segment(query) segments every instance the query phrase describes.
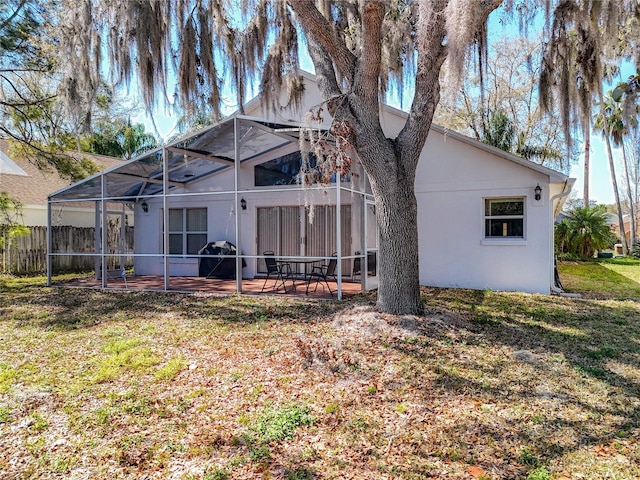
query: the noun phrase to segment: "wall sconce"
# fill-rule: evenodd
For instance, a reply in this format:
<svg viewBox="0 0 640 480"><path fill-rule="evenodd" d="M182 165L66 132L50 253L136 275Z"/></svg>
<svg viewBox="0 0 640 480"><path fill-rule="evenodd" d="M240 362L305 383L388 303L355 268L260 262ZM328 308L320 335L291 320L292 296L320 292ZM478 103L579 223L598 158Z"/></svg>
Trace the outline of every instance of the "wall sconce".
<svg viewBox="0 0 640 480"><path fill-rule="evenodd" d="M540 201L541 199L542 188L538 184L534 189L535 199L536 201Z"/></svg>
<svg viewBox="0 0 640 480"><path fill-rule="evenodd" d="M241 208L243 211L247 209L247 203L245 199L243 198L241 198L240 203Z"/></svg>
<svg viewBox="0 0 640 480"><path fill-rule="evenodd" d="M144 213L148 213L149 209L149 207L145 200L143 201L141 205L141 207Z"/></svg>

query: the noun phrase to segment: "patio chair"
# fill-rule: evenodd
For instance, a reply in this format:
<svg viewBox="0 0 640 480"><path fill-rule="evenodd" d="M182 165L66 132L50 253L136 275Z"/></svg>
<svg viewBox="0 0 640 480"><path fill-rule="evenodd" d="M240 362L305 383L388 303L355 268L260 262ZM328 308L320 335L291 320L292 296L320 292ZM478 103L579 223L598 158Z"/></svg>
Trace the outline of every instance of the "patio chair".
<svg viewBox="0 0 640 480"><path fill-rule="evenodd" d="M286 285L286 279L291 277L291 266L287 263L281 263L276 260L274 251L266 251L262 253L265 257L265 261L267 269L267 276L261 290L261 294L265 290L267 283L272 276L273 275L275 279L272 288L273 291L278 291L281 287L285 293L287 292Z"/></svg>
<svg viewBox="0 0 640 480"><path fill-rule="evenodd" d="M357 276L361 276L361 259L362 258L358 257L353 260L352 273L351 277L353 282ZM356 251L354 255L360 255L360 251Z"/></svg>
<svg viewBox="0 0 640 480"><path fill-rule="evenodd" d="M319 283L324 282L323 289L324 289L325 284L332 297L334 293L331 289L328 282L330 279L337 282L336 272L337 264L337 258L331 258L327 264L313 267L311 272L306 276L307 282L306 294L309 294L310 283L315 280L316 284L313 292L316 291Z"/></svg>

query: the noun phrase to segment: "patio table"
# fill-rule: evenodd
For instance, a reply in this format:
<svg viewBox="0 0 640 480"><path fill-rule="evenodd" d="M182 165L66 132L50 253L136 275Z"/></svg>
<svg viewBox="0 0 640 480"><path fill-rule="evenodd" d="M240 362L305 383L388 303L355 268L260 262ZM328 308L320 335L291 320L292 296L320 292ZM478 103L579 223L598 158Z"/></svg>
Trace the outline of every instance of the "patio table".
<svg viewBox="0 0 640 480"><path fill-rule="evenodd" d="M285 282L290 281L292 282L293 290L296 290L296 281L302 280L306 284L308 274L316 263L324 261L325 257L310 257L306 258L296 257L279 257L275 260L281 266L289 265L289 268L285 268L281 271L286 272ZM304 272L299 272L295 269L291 268L292 265L304 265Z"/></svg>

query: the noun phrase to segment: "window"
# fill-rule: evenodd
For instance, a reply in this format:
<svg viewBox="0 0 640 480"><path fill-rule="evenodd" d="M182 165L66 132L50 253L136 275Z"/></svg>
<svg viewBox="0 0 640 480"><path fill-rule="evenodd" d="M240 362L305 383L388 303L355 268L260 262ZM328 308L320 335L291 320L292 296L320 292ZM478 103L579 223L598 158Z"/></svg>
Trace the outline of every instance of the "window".
<svg viewBox="0 0 640 480"><path fill-rule="evenodd" d="M258 165L254 167L255 185L258 186L287 185L297 184L302 162L300 151L285 155Z"/></svg>
<svg viewBox="0 0 640 480"><path fill-rule="evenodd" d="M169 211L169 254L197 254L200 249L207 244L207 208L171 208Z"/></svg>
<svg viewBox="0 0 640 480"><path fill-rule="evenodd" d="M254 182L255 186L295 185L301 183L302 155L299 151L259 164L254 167ZM315 154L311 152L308 155L308 164L307 181L317 183L323 174L321 170L316 167L317 160ZM337 174L333 173L330 177L330 182L335 183ZM350 181L350 175L343 175L342 181L346 182Z"/></svg>
<svg viewBox="0 0 640 480"><path fill-rule="evenodd" d="M485 209L484 213L485 219L485 238L524 238L524 198L518 197L516 198L507 198L485 199Z"/></svg>

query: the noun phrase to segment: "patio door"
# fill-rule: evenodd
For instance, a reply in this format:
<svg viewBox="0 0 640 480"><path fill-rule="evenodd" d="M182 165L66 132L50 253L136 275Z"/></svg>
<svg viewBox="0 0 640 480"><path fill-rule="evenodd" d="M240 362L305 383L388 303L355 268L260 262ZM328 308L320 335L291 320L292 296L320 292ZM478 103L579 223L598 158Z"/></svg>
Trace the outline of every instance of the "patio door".
<svg viewBox="0 0 640 480"><path fill-rule="evenodd" d="M257 207L257 254L261 255L266 251L272 251L279 256L296 256L300 254L301 234L300 207L296 206L286 207ZM266 273L267 269L263 259L259 259L257 266L257 273Z"/></svg>
<svg viewBox="0 0 640 480"><path fill-rule="evenodd" d="M313 218L311 222L306 207L297 206L259 207L257 211L257 251L259 255L266 251L271 251L280 256L330 256L337 251L336 232L336 207L329 205L314 206ZM340 228L342 253L347 256L351 251L351 205L343 205L341 211L341 223ZM344 260L342 264L343 277L350 275L351 261ZM259 260L258 265L258 273L266 273L265 261Z"/></svg>

